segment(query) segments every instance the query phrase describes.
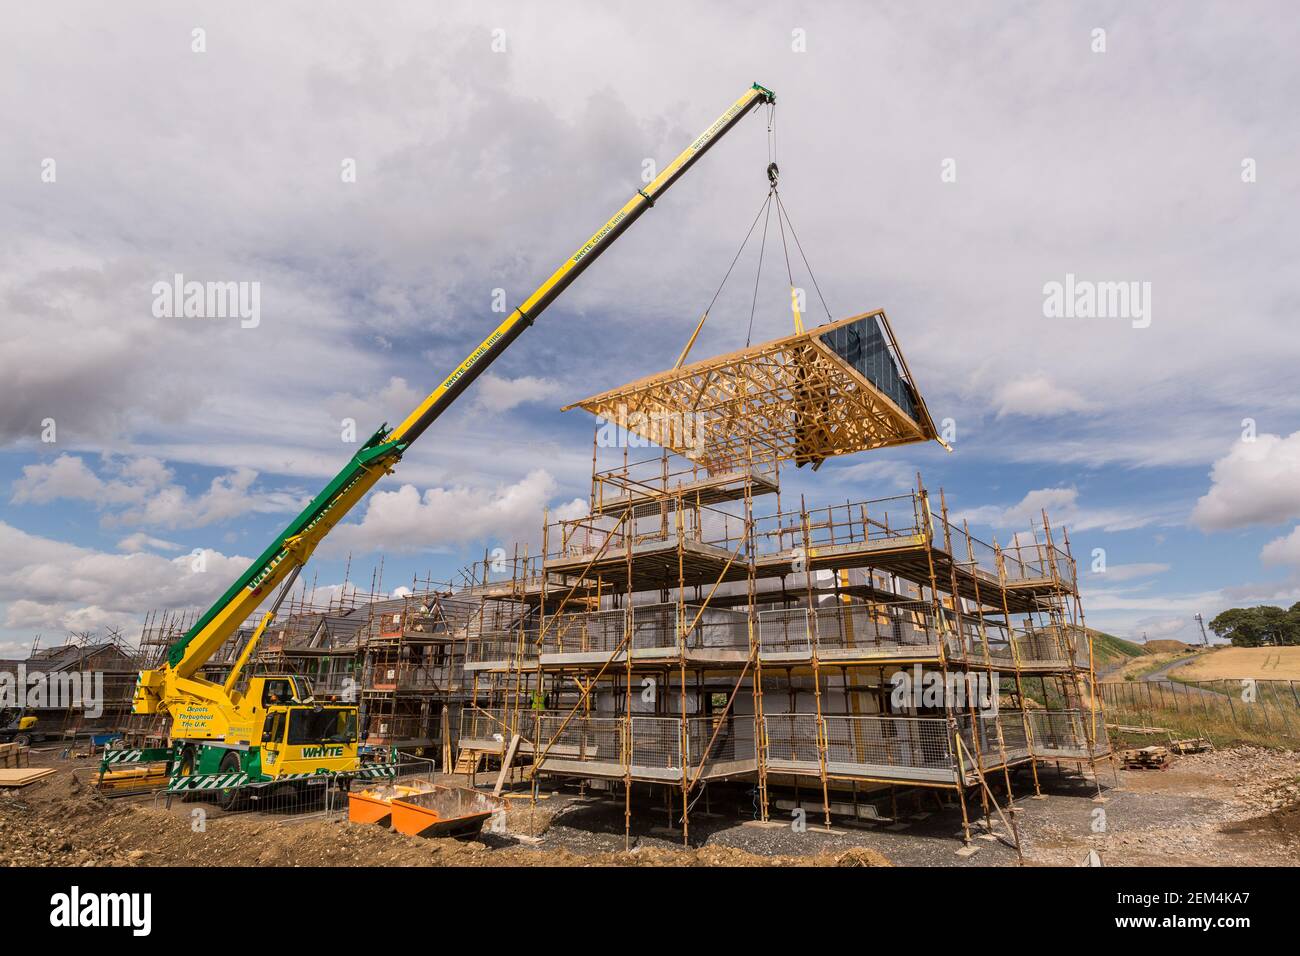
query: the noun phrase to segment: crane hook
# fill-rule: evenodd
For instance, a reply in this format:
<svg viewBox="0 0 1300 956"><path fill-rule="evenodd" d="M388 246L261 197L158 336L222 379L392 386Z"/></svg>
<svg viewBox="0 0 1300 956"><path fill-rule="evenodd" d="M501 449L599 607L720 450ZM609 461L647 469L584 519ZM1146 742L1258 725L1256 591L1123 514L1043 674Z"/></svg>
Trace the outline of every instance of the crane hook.
<svg viewBox="0 0 1300 956"><path fill-rule="evenodd" d="M777 185L779 176L779 166L774 162L770 162L767 168L767 176L772 188L775 189Z"/></svg>

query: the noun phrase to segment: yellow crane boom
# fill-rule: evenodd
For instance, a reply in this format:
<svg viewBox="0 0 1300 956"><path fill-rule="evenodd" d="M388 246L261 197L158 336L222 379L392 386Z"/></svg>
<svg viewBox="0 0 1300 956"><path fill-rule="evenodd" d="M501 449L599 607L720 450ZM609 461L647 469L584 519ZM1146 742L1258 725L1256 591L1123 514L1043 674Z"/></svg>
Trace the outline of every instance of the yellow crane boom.
<svg viewBox="0 0 1300 956"><path fill-rule="evenodd" d="M775 102L775 93L755 83L648 184L631 198L471 352L395 429L379 428L328 485L170 649L163 669L142 672L134 701L135 713L155 713L178 695L167 685L183 682L192 690L204 683L200 696L230 693L242 667L296 575L320 541L384 475L390 473L406 449L575 279L726 133L754 108ZM280 595L265 615L224 687L195 679L198 671L277 587L283 584Z"/></svg>

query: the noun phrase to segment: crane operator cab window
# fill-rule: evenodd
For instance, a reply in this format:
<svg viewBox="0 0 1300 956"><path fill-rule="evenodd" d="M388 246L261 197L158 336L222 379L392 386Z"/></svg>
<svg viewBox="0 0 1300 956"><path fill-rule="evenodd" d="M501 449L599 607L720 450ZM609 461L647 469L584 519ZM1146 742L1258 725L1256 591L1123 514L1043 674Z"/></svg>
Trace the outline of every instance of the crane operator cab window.
<svg viewBox="0 0 1300 956"><path fill-rule="evenodd" d="M352 708L295 708L289 712L288 736L287 743L291 745L326 743L348 744L357 742L357 729L356 710Z"/></svg>
<svg viewBox="0 0 1300 956"><path fill-rule="evenodd" d="M268 707L290 703L298 700L295 684L291 678L278 678L265 681L263 692L263 706Z"/></svg>
<svg viewBox="0 0 1300 956"><path fill-rule="evenodd" d="M285 725L285 716L283 712L274 712L268 716L264 725L263 744L278 744L283 741Z"/></svg>

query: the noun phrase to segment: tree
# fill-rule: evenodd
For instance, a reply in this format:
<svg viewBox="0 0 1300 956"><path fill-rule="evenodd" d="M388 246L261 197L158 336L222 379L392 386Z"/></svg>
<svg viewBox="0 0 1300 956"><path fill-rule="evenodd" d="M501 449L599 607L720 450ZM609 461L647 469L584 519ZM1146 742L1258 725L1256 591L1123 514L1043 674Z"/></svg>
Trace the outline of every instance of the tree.
<svg viewBox="0 0 1300 956"><path fill-rule="evenodd" d="M1209 623L1209 627L1218 637L1226 639L1236 646L1252 647L1270 645L1291 645L1300 644L1300 602L1296 602L1288 609L1267 605L1244 608L1233 608L1220 613Z"/></svg>

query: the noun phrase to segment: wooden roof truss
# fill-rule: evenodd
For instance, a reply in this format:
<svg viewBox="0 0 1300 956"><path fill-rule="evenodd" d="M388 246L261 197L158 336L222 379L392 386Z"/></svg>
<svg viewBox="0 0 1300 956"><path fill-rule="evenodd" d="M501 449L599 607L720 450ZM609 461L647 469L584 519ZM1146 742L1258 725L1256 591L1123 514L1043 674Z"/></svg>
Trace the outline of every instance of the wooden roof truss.
<svg viewBox="0 0 1300 956"><path fill-rule="evenodd" d="M715 468L749 460L785 460L817 467L828 457L939 438L927 409L910 376L882 309L822 325L798 334L660 373L574 403L565 409L579 407L663 447ZM828 343L828 333L847 328L856 342L876 329L883 345L871 357L880 385ZM866 366L860 346L850 355Z"/></svg>

